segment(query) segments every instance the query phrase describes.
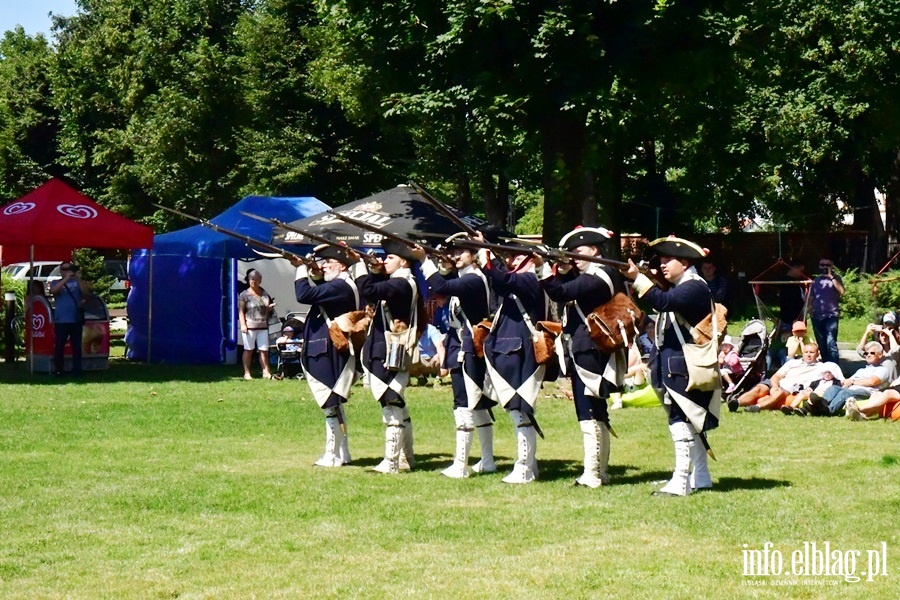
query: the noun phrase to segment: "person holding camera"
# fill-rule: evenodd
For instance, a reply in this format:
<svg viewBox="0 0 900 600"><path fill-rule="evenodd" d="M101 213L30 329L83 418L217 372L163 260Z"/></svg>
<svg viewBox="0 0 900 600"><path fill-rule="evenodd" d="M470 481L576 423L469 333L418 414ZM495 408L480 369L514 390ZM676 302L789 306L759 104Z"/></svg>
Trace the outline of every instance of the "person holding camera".
<svg viewBox="0 0 900 600"><path fill-rule="evenodd" d="M91 292L90 285L81 278L80 268L70 261L60 264L60 270L61 278L50 287L50 292L55 298L54 325L55 338L54 355L54 374L61 377L64 373L64 351L67 342L71 344L72 354L72 376L80 376L82 372L82 334L84 322L84 311L83 306L87 297Z"/></svg>
<svg viewBox="0 0 900 600"><path fill-rule="evenodd" d="M811 320L815 337L819 347L823 362L839 363L839 352L837 344L839 317L839 302L845 291L841 278L834 273L834 263L829 259L822 258L819 262L820 273L812 283L810 291L810 306Z"/></svg>
<svg viewBox="0 0 900 600"><path fill-rule="evenodd" d="M900 357L900 332L897 328L896 317L893 311L886 313L882 319L882 324L872 323L868 324L857 347L857 353L863 358L865 358L865 347L868 341L877 341L882 344L886 355L896 363Z"/></svg>

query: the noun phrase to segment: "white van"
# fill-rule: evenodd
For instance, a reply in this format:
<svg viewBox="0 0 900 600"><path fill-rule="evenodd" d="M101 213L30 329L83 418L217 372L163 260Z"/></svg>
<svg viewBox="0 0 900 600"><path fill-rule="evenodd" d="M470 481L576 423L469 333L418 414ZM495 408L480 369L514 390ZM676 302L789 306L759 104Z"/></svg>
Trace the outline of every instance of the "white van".
<svg viewBox="0 0 900 600"><path fill-rule="evenodd" d="M35 280L45 283L53 270L61 264L60 261L36 261L33 263L25 262L13 263L2 266L2 272L9 274L13 280L24 281L29 279L32 275Z"/></svg>

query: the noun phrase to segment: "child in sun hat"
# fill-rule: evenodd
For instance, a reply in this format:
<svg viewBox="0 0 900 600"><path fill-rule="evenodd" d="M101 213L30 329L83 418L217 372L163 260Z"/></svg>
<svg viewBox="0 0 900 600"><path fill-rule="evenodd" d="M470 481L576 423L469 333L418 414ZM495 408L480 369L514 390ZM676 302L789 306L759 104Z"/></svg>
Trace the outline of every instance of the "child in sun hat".
<svg viewBox="0 0 900 600"><path fill-rule="evenodd" d="M723 381L727 385L725 393L730 393L734 391L735 387L735 379L739 379L743 375L744 369L742 365L738 354L735 348L733 340L731 336L725 335L721 344L718 358Z"/></svg>

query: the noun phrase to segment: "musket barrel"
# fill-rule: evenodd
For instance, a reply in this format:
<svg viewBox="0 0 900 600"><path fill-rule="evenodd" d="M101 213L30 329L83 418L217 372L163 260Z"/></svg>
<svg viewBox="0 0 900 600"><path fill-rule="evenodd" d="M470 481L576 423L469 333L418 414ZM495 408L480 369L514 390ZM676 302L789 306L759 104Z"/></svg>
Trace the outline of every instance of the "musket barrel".
<svg viewBox="0 0 900 600"><path fill-rule="evenodd" d="M349 224L371 232L380 234L389 239L393 240L411 247L419 246L427 253L437 257L442 260L450 260L445 254L436 248L426 244L411 240L402 236L376 227L366 222L329 210L328 213L337 218Z"/></svg>
<svg viewBox="0 0 900 600"><path fill-rule="evenodd" d="M270 223L292 232L308 237L310 240L346 250L354 250L342 243L331 240L323 236L296 228L287 223L275 218L269 217L265 217L242 211L241 214L260 221ZM365 262L371 263L378 260L376 257L363 253L357 252ZM284 242L289 244L292 242Z"/></svg>
<svg viewBox="0 0 900 600"><path fill-rule="evenodd" d="M246 244L255 246L273 253L276 253L287 259L295 258L308 265L313 264L316 262L296 254L290 252L247 235L236 232L212 223L208 220L174 209L154 203L153 206L180 216L197 221L203 226L222 234L242 241Z"/></svg>

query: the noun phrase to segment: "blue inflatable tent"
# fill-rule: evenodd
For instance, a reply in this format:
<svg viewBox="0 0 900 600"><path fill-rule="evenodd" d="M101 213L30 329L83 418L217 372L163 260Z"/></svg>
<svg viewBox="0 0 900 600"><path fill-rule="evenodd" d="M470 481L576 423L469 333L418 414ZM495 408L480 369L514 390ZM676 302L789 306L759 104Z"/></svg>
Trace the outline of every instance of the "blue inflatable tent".
<svg viewBox="0 0 900 600"><path fill-rule="evenodd" d="M259 254L239 240L198 225L183 230L155 236L153 251L136 251L129 264L130 293L127 304L129 327L126 337L128 358L141 361L201 364L222 363L237 346L237 259L259 259ZM240 214L245 212L289 222L328 210L327 205L312 197L272 197L248 196L210 221L219 226L268 243L271 238L273 226Z"/></svg>

